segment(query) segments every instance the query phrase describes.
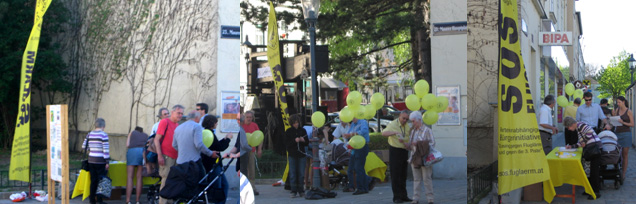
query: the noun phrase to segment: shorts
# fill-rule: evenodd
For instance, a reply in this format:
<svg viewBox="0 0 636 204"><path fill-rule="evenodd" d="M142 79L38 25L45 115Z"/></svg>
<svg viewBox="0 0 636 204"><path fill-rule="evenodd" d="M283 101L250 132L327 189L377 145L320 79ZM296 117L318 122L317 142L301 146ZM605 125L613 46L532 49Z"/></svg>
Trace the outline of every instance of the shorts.
<svg viewBox="0 0 636 204"><path fill-rule="evenodd" d="M143 165L143 147L137 147L133 148L129 148L127 151L126 158L127 161L126 162L128 166L139 166Z"/></svg>

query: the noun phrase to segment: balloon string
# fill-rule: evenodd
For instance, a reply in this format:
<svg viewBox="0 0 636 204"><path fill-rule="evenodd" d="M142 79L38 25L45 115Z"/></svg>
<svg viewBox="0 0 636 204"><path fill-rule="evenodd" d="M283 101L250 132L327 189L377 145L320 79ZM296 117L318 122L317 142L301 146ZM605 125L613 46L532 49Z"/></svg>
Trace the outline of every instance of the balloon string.
<svg viewBox="0 0 636 204"><path fill-rule="evenodd" d="M258 160L256 156L256 154L252 155L254 156L255 162L255 166L259 175L259 177L263 177L262 176L260 169L258 165Z"/></svg>

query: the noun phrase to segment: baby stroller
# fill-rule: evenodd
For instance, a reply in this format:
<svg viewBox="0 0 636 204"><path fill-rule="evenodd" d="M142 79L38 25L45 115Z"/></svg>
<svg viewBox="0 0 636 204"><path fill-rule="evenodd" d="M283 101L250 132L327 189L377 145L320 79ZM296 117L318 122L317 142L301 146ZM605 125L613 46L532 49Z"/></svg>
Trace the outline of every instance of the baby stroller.
<svg viewBox="0 0 636 204"><path fill-rule="evenodd" d="M348 185L348 178L346 173L348 164L350 159L351 155L347 150L344 143L338 144L333 144L330 158L331 161L328 163L329 177L329 182L331 190L335 189L339 185L345 187Z"/></svg>
<svg viewBox="0 0 636 204"><path fill-rule="evenodd" d="M149 186L149 188L147 193L148 203L151 204L157 204L159 200L159 193L161 182L161 177L156 176L158 177L153 176L153 178L159 178L159 180L153 184Z"/></svg>
<svg viewBox="0 0 636 204"><path fill-rule="evenodd" d="M601 169L600 174L602 183L605 180L614 180L614 185L615 189L619 189L623 183L622 170L622 148L618 145L617 140L618 142L617 136L613 132L605 130L598 134L598 135L601 140L602 144L601 161Z"/></svg>
<svg viewBox="0 0 636 204"><path fill-rule="evenodd" d="M208 198L208 191L211 187L217 180L221 179L221 176L225 176L224 174L227 169L228 169L230 164L234 161L233 157L227 164L226 166L222 166L221 172L215 177L211 181L209 177L215 173L215 168L213 167L198 183L199 188L197 188L201 191L193 197L188 199L189 198L182 198L176 199L175 203L178 204L185 203L189 204L196 203L206 203L206 204L210 203L209 199ZM204 202L199 202L200 198L204 198L203 199ZM214 165L216 166L217 165L222 165L222 163L220 162Z"/></svg>

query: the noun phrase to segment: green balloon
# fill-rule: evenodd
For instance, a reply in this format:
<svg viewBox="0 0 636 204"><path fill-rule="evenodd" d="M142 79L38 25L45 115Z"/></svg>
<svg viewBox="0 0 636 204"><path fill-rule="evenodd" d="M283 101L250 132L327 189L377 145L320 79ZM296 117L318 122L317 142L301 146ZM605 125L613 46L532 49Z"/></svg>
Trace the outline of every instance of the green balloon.
<svg viewBox="0 0 636 204"><path fill-rule="evenodd" d="M435 111L440 112L444 112L444 111L448 106L449 101L447 97L443 96L438 96L436 99L437 101L435 109Z"/></svg>
<svg viewBox="0 0 636 204"><path fill-rule="evenodd" d="M366 142L365 138L359 135L354 135L349 141L349 145L355 149L360 149L365 146Z"/></svg>
<svg viewBox="0 0 636 204"><path fill-rule="evenodd" d="M432 110L427 110L423 115L423 122L428 125L432 125L436 123L438 119L438 113L436 111Z"/></svg>
<svg viewBox="0 0 636 204"><path fill-rule="evenodd" d="M385 97L380 93L374 93L371 98L371 103L376 110L379 109L383 108L382 107L385 103Z"/></svg>
<svg viewBox="0 0 636 204"><path fill-rule="evenodd" d="M341 121L346 122L351 122L354 116L354 114L350 108L349 107L345 107L340 111L339 116Z"/></svg>
<svg viewBox="0 0 636 204"><path fill-rule="evenodd" d="M325 122L325 116L322 112L318 111L313 113L311 119L313 126L319 128L323 126Z"/></svg>
<svg viewBox="0 0 636 204"><path fill-rule="evenodd" d="M347 105L351 107L355 107L360 106L360 104L362 100L362 95L360 92L356 91L353 91L348 94L346 99Z"/></svg>
<svg viewBox="0 0 636 204"><path fill-rule="evenodd" d="M419 99L416 95L410 94L412 95L407 96L405 102L408 109L412 111L416 111L420 109L420 106Z"/></svg>
<svg viewBox="0 0 636 204"><path fill-rule="evenodd" d="M566 83L565 90L565 91L567 95L572 95L574 93L575 89L574 85L572 83L568 83L567 85Z"/></svg>
<svg viewBox="0 0 636 204"><path fill-rule="evenodd" d="M417 97L421 98L425 95L428 94L429 90L429 83L425 80L422 79L417 81L414 87L415 93L417 96Z"/></svg>
<svg viewBox="0 0 636 204"><path fill-rule="evenodd" d="M569 103L567 98L564 96L558 96L557 98L557 102L559 106L563 107L567 107Z"/></svg>
<svg viewBox="0 0 636 204"><path fill-rule="evenodd" d="M421 105L423 109L428 110L434 110L437 104L437 97L436 97L432 94L427 94L421 98Z"/></svg>
<svg viewBox="0 0 636 204"><path fill-rule="evenodd" d="M206 147L210 147L214 140L213 139L214 136L212 132L208 129L204 129L202 133L202 138L203 142Z"/></svg>

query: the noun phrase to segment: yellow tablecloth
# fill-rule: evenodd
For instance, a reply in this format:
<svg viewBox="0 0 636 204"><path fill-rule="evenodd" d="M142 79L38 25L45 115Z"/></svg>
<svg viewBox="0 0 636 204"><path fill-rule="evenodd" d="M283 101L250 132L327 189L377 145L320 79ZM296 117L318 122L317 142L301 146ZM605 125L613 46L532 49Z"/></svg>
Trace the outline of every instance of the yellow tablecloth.
<svg viewBox="0 0 636 204"><path fill-rule="evenodd" d="M550 173L550 180L544 181L543 185L544 187L544 199L549 203L551 203L556 194L554 188L562 185L565 183L573 185L583 186L585 188L585 192L595 197L596 197L584 171L581 161L582 152L582 148L578 148L576 152L569 152L577 155L569 158L560 158L556 156L556 152L559 152L559 147L555 147L546 157L549 165Z"/></svg>
<svg viewBox="0 0 636 204"><path fill-rule="evenodd" d="M366 159L365 165L365 169L368 175L379 179L383 182L385 179L387 166L386 165L375 153L371 152L369 152Z"/></svg>
<svg viewBox="0 0 636 204"><path fill-rule="evenodd" d="M111 163L110 165L109 163L108 177L112 179L112 186L115 187L125 187L126 185L127 173L126 167L126 163ZM142 181L144 185L151 185L156 183L160 179L157 179L149 177L143 177ZM134 186L136 183L136 176L134 176L133 178ZM135 175L137 174L132 174Z"/></svg>

